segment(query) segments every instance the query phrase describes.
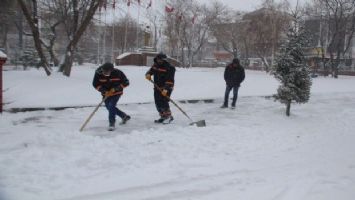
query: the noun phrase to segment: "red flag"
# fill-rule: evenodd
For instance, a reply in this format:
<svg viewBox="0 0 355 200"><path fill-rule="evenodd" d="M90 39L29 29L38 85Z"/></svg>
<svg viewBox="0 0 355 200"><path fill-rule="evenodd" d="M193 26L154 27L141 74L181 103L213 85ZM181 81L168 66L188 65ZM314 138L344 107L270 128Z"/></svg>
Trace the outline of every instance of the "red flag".
<svg viewBox="0 0 355 200"><path fill-rule="evenodd" d="M177 15L177 18L180 22L183 18L183 14L181 13Z"/></svg>
<svg viewBox="0 0 355 200"><path fill-rule="evenodd" d="M195 14L192 19L192 24L195 24L195 21L197 17L197 15Z"/></svg>
<svg viewBox="0 0 355 200"><path fill-rule="evenodd" d="M131 2L132 1L128 0L127 5L128 6L130 6Z"/></svg>
<svg viewBox="0 0 355 200"><path fill-rule="evenodd" d="M148 3L147 9L151 7L152 5L152 0L150 0L149 5Z"/></svg>
<svg viewBox="0 0 355 200"><path fill-rule="evenodd" d="M165 6L165 11L168 13L170 13L174 11L174 8L173 7Z"/></svg>
<svg viewBox="0 0 355 200"><path fill-rule="evenodd" d="M99 11L100 13L103 6L103 1L100 1L99 6Z"/></svg>

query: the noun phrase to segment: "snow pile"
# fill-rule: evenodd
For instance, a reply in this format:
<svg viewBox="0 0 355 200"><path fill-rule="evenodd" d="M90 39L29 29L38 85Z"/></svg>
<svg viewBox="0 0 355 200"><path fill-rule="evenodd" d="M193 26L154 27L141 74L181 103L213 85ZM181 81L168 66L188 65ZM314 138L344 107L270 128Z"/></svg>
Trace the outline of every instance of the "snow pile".
<svg viewBox="0 0 355 200"><path fill-rule="evenodd" d="M142 54L140 53L135 53L127 52L122 54L121 54L115 59L122 59L130 55L137 54Z"/></svg>
<svg viewBox="0 0 355 200"><path fill-rule="evenodd" d="M4 94L5 109L31 107L62 107L71 106L96 105L100 102L101 98L100 94L92 86L92 81L96 67L91 65L74 67L70 78L64 76L60 73L53 73L50 77L45 76L43 70L17 71L4 71L4 83L3 87L7 90ZM176 85L172 97L175 100L198 99L212 99L224 97L225 83L223 79L223 68L206 69L200 68L185 69L177 68L176 77ZM149 67L119 66L118 68L124 71L130 81L130 86L124 90L124 94L119 102L120 104L153 102L153 87L151 83L145 80L145 74ZM246 70L246 80L242 84L239 94L241 96L270 96L274 94L279 84L272 76L264 72L250 71ZM349 87L349 85L354 85L355 81L354 77L341 76L339 79L334 79L321 77L314 79L311 93L316 94L339 92L350 92L355 91L355 87Z"/></svg>
<svg viewBox="0 0 355 200"><path fill-rule="evenodd" d="M0 58L7 58L7 55L0 50Z"/></svg>

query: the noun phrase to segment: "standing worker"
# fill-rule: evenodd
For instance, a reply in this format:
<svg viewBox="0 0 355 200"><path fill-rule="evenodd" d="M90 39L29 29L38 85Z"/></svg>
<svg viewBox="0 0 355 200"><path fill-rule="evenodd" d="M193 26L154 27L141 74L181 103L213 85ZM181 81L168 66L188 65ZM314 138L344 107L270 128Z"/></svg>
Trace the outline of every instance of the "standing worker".
<svg viewBox="0 0 355 200"><path fill-rule="evenodd" d="M109 126L108 130L112 132L115 128L116 114L122 119L121 124L125 124L131 117L116 107L118 101L123 93L123 89L129 85L129 81L123 72L119 69L115 69L113 63L105 63L96 70L93 81L93 85L102 95L105 99L104 103L109 113Z"/></svg>
<svg viewBox="0 0 355 200"><path fill-rule="evenodd" d="M157 111L159 112L160 118L154 121L156 123L170 123L173 119L169 104L169 99L171 94L173 90L174 85L175 67L170 64L167 60L167 56L163 53L159 53L154 59L154 63L153 65L146 74L146 79L152 82L152 75L154 78L154 85L155 83L154 92L154 98Z"/></svg>
<svg viewBox="0 0 355 200"><path fill-rule="evenodd" d="M243 81L245 78L245 71L243 67L241 65L239 59L235 58L231 61L233 62L226 66L224 74L224 79L226 83L226 88L225 93L224 102L221 108L227 108L228 106L229 93L233 88L233 98L231 106L233 110L236 106L236 102L238 97L238 92L240 85Z"/></svg>

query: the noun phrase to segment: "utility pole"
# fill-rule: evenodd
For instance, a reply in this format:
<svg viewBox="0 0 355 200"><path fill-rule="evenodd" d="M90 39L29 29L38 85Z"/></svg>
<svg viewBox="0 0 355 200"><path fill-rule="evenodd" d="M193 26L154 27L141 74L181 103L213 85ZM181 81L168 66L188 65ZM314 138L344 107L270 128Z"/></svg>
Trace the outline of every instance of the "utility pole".
<svg viewBox="0 0 355 200"><path fill-rule="evenodd" d="M4 65L7 59L7 55L5 54L0 50L0 113L2 113L3 109L3 83L2 79L3 63Z"/></svg>

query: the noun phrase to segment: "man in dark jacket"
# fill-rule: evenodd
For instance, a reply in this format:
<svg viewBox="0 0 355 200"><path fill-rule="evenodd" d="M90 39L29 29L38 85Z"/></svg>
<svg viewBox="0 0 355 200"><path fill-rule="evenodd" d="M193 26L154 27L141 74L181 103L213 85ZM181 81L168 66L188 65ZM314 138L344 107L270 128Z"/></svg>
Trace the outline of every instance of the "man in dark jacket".
<svg viewBox="0 0 355 200"><path fill-rule="evenodd" d="M160 119L156 120L155 119L155 123L170 123L173 119L171 111L169 105L169 98L173 90L174 85L175 67L173 66L166 60L167 56L163 53L159 53L154 59L154 65L150 68L146 74L146 79L150 81L152 80L151 76L154 76L154 83L160 88L154 87L154 97L156 108L160 115Z"/></svg>
<svg viewBox="0 0 355 200"><path fill-rule="evenodd" d="M226 88L225 93L224 102L221 108L227 108L228 106L229 93L233 88L233 100L231 105L233 109L234 107L235 109L237 99L238 97L238 91L241 83L244 79L245 77L245 73L244 69L241 65L239 59L235 58L234 58L232 63L226 66L224 74L224 78L226 82Z"/></svg>
<svg viewBox="0 0 355 200"><path fill-rule="evenodd" d="M129 85L129 81L125 75L121 70L115 69L113 63L105 63L96 70L93 81L93 86L102 94L103 98L106 98L104 103L109 113L109 131L113 131L115 128L116 115L122 118L121 124L125 124L130 118L130 116L118 109L116 106L119 99L123 93L123 89Z"/></svg>

